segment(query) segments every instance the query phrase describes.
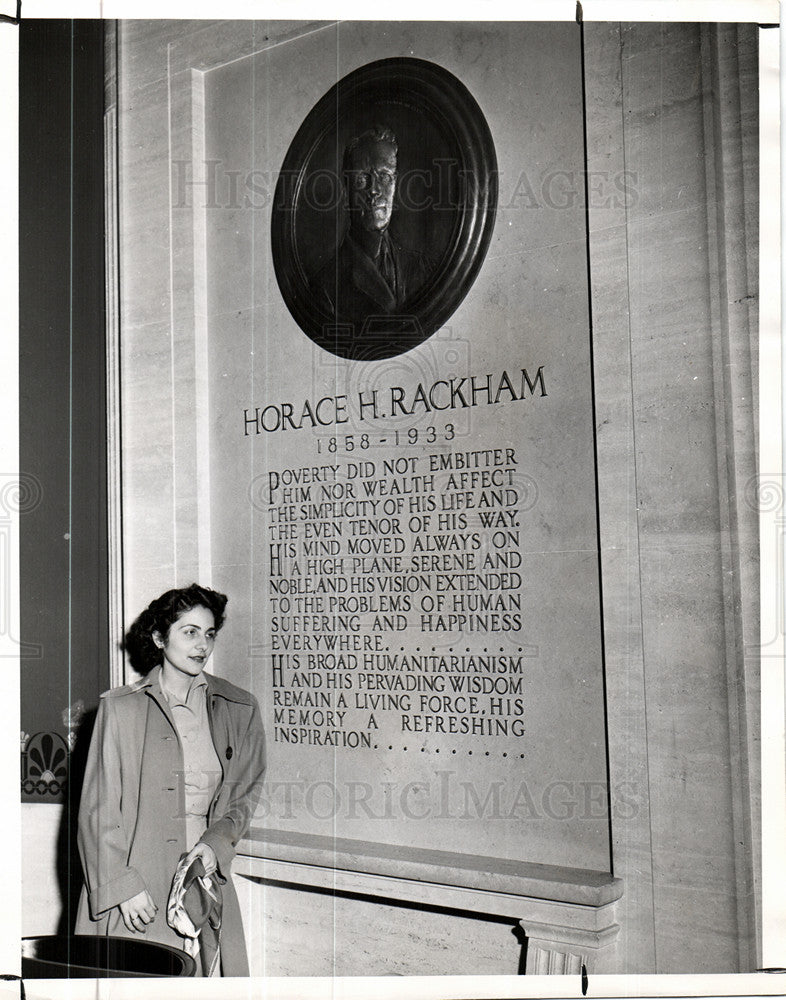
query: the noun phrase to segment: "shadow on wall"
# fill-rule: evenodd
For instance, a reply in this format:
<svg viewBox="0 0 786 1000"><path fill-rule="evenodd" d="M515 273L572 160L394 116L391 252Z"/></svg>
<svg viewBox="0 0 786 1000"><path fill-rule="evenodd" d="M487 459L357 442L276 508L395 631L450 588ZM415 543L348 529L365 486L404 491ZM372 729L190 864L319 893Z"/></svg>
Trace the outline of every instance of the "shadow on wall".
<svg viewBox="0 0 786 1000"><path fill-rule="evenodd" d="M97 712L95 708L86 712L81 721L69 762L69 774L57 843L57 861L56 866L58 886L62 908L57 930L58 935L73 934L79 899L83 882L82 869L77 846L77 824L79 805L90 743Z"/></svg>
<svg viewBox="0 0 786 1000"><path fill-rule="evenodd" d="M528 940L525 932L521 926L518 924L511 929L512 936L513 935L521 948L518 969L518 975L523 975L526 973L527 953Z"/></svg>
<svg viewBox="0 0 786 1000"><path fill-rule="evenodd" d="M280 879L243 873L234 877L253 883L257 886L288 890L306 896L326 896L336 900L351 900L363 903L376 903L390 909L408 911L413 914L420 912L439 915L451 918L462 918L485 923L510 926L510 933L519 947L516 975L526 975L529 940L517 917L486 913L435 904L379 896L366 893L339 889L328 886L312 886ZM388 968L368 970L356 974L369 975L419 975L424 973L421 967L400 971L392 971ZM288 971L287 975L301 975L296 968ZM510 975L510 966L503 970L495 970ZM380 937L380 955L383 951L384 941ZM451 971L436 973L450 975Z"/></svg>

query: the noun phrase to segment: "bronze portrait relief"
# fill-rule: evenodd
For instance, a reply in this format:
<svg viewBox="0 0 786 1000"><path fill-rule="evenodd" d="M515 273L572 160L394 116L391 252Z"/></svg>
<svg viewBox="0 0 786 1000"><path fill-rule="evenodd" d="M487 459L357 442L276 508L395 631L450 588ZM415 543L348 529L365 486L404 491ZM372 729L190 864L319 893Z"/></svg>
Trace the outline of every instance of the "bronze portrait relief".
<svg viewBox="0 0 786 1000"><path fill-rule="evenodd" d="M274 200L271 237L275 272L283 298L297 324L318 345L336 355L358 361L394 357L422 343L447 321L469 290L478 273L491 238L497 195L496 157L488 124L473 97L454 75L435 64L415 59L397 58L370 63L342 79L316 104L295 135L282 165Z"/></svg>

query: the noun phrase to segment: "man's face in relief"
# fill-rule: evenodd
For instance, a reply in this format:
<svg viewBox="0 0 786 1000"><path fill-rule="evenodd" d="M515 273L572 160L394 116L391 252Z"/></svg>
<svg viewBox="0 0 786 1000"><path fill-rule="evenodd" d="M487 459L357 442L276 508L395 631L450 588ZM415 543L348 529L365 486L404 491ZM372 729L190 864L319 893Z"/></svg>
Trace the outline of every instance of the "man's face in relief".
<svg viewBox="0 0 786 1000"><path fill-rule="evenodd" d="M395 148L387 141L361 143L353 153L350 170L348 171L347 182L351 216L351 224L369 232L382 232L387 228L392 214L397 174L397 168Z"/></svg>

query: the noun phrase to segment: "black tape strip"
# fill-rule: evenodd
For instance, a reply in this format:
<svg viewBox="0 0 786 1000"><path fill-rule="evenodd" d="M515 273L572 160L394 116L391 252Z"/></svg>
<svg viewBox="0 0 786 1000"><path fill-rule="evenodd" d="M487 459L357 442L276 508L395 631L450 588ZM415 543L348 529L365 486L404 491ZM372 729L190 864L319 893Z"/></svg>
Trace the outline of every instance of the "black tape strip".
<svg viewBox="0 0 786 1000"><path fill-rule="evenodd" d="M24 982L23 978L20 976L8 974L0 974L0 981L17 981L20 985L20 1000L26 1000L26 996Z"/></svg>
<svg viewBox="0 0 786 1000"><path fill-rule="evenodd" d="M22 0L17 0L16 11L15 17L9 16L11 15L0 14L0 21L17 25L21 22L22 10Z"/></svg>

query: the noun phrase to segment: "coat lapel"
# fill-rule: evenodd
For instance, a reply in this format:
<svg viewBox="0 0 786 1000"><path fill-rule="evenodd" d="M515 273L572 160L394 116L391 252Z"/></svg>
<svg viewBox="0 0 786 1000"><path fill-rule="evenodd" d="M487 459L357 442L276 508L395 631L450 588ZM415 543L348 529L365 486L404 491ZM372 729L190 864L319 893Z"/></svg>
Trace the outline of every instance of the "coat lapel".
<svg viewBox="0 0 786 1000"><path fill-rule="evenodd" d="M396 307L396 300L392 291L377 269L370 257L347 235L347 239L351 252L351 277L355 288L371 299L386 312L394 311Z"/></svg>
<svg viewBox="0 0 786 1000"><path fill-rule="evenodd" d="M161 688L160 683L160 672L161 668L157 667L148 676L143 684L147 694L156 703L167 719L178 740L179 738L172 714L169 705L168 701Z"/></svg>
<svg viewBox="0 0 786 1000"><path fill-rule="evenodd" d="M231 744L231 736L228 723L228 715L223 698L216 694L211 675L205 674L208 682L206 700L207 710L213 744L222 769L222 779L216 791L208 811L208 824L212 821L215 806L223 789L227 773L227 749Z"/></svg>

